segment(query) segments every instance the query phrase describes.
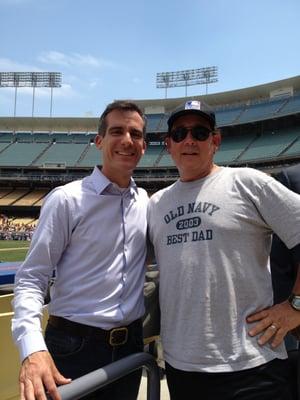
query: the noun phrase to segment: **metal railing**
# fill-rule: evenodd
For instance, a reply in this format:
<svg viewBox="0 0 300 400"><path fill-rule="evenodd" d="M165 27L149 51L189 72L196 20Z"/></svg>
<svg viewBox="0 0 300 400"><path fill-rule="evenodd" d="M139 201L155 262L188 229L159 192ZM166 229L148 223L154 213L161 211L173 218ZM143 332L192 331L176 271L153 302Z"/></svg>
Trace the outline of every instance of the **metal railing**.
<svg viewBox="0 0 300 400"><path fill-rule="evenodd" d="M60 386L58 390L61 396L62 400L78 400L84 396L89 394L123 377L140 368L145 368L147 373L147 400L159 400L160 396L160 382L159 369L153 356L148 353L136 353L114 362L102 368L98 369L79 378L66 385ZM47 398L51 400L51 396Z"/></svg>

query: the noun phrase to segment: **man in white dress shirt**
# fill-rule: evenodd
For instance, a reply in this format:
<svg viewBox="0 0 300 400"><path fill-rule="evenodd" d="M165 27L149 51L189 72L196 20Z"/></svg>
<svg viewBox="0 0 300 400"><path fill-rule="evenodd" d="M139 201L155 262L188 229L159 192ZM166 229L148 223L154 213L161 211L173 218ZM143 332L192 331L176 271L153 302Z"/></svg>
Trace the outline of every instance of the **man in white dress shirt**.
<svg viewBox="0 0 300 400"><path fill-rule="evenodd" d="M54 189L47 197L42 207L39 222L26 258L16 275L14 302L15 314L12 323L13 336L19 350L22 363L20 374L20 392L22 400L46 399L46 391L55 400L60 398L57 386L65 384L76 378L130 354L143 350L142 317L144 313L144 302L143 291L145 263L146 211L148 200L146 191L137 187L132 178L133 171L145 151L145 117L136 104L126 101L116 101L107 106L100 119L98 132L94 143L102 153L102 168L96 166L90 176ZM137 371L129 376L86 398L117 399L135 399L138 392L141 372ZM50 315L44 339L41 330L40 320L45 297L54 271L55 275L54 284L51 288L51 300L48 307Z"/></svg>

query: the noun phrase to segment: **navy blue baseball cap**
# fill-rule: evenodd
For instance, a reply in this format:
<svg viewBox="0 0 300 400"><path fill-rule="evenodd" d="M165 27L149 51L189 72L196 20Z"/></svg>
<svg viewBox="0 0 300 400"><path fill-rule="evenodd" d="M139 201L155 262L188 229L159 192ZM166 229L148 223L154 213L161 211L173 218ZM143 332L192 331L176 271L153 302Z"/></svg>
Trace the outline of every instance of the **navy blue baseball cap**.
<svg viewBox="0 0 300 400"><path fill-rule="evenodd" d="M191 100L185 102L176 108L171 114L167 122L169 131L170 131L175 120L180 117L187 114L196 114L206 119L210 124L212 129L215 130L216 121L215 114L211 107L202 101L195 100Z"/></svg>

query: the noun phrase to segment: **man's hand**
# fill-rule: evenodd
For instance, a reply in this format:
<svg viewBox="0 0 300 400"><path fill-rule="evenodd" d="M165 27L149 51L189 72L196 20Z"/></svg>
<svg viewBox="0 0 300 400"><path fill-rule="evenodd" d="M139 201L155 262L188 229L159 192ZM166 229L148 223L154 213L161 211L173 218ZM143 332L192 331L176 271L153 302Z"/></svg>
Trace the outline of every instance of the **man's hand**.
<svg viewBox="0 0 300 400"><path fill-rule="evenodd" d="M255 336L261 334L257 342L261 345L271 342L271 346L275 348L283 341L286 334L300 325L300 312L292 308L288 301L285 302L278 304L266 309L253 314L247 317L247 322L250 323L260 321L252 327L249 332L249 336Z"/></svg>
<svg viewBox="0 0 300 400"><path fill-rule="evenodd" d="M57 385L63 385L71 382L71 379L67 379L59 373L49 352L45 351L38 351L28 356L23 362L21 368L19 377L20 389L20 400L47 400L46 393L50 395L53 400L60 400L61 398L57 389Z"/></svg>

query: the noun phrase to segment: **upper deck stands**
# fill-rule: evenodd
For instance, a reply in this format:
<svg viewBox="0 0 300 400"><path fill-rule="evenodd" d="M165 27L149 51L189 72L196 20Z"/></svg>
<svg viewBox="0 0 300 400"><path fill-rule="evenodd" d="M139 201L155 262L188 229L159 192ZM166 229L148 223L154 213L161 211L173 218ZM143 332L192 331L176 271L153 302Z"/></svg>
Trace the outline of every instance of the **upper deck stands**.
<svg viewBox="0 0 300 400"><path fill-rule="evenodd" d="M235 108L231 110L227 110L217 111L216 113L216 117L217 125L220 126L232 125L234 121L236 121L243 111L243 109L238 107Z"/></svg>
<svg viewBox="0 0 300 400"><path fill-rule="evenodd" d="M281 115L287 115L297 113L300 111L300 95L296 96L295 96L288 98L286 102L278 114Z"/></svg>
<svg viewBox="0 0 300 400"><path fill-rule="evenodd" d="M264 100L251 104L245 103L216 109L217 125L222 128L240 126L239 133L231 136L224 135L221 146L216 156L216 162L227 164L239 162L244 162L281 157L292 157L300 155L299 144L299 129L291 130L280 128L271 130L262 127L260 134L243 132L243 125L255 123L259 121L272 121L277 118L289 115L300 115L300 93L293 96ZM57 164L61 166L90 168L97 164L102 164L102 155L95 146L93 142L96 132L48 132L40 131L34 132L26 131L12 132L0 132L0 167L42 167L46 164ZM145 154L138 166L142 168L168 167L174 165L170 156L163 148L161 144L157 146L149 143ZM159 113L147 114L148 125L147 132L150 136L154 142L157 133L158 143L162 140L162 135L167 132L167 122L168 114Z"/></svg>
<svg viewBox="0 0 300 400"><path fill-rule="evenodd" d="M9 143L15 140L14 135L13 137L13 132L0 132L0 143Z"/></svg>
<svg viewBox="0 0 300 400"><path fill-rule="evenodd" d="M300 113L300 96L299 94L286 98L264 100L258 103L248 104L242 104L238 106L224 108L222 109L216 109L216 113L217 125L221 127L223 126L236 125L271 119L280 117L296 113Z"/></svg>
<svg viewBox="0 0 300 400"><path fill-rule="evenodd" d="M256 137L256 134L249 134L245 135L242 135L235 137L228 136L223 138L221 144L220 149L216 153L214 159L216 163L222 165L226 165L231 163L237 160L242 153L248 148Z"/></svg>
<svg viewBox="0 0 300 400"><path fill-rule="evenodd" d="M147 132L155 132L159 130L160 129L160 125L164 117L164 114L160 114L162 113L158 114L151 114L147 115Z"/></svg>
<svg viewBox="0 0 300 400"><path fill-rule="evenodd" d="M239 161L251 161L259 159L264 159L275 158L279 156L279 155L283 155L294 142L296 140L300 137L300 131L296 129L291 130L277 131L265 132L261 135L256 138L240 157Z"/></svg>
<svg viewBox="0 0 300 400"><path fill-rule="evenodd" d="M95 165L102 165L102 154L93 143L65 143L59 142L42 143L30 142L14 142L3 148L0 141L0 166L31 166L42 167L46 164L53 164L64 165L67 167L80 167L91 168ZM300 128L288 129L280 129L269 131L263 131L261 134L247 133L242 132L233 136L224 135L220 148L215 157L215 162L222 164L226 164L259 160L288 156L293 156L300 155ZM174 166L174 163L162 144L155 145L148 144L145 154L139 162L138 167L146 168L165 167Z"/></svg>
<svg viewBox="0 0 300 400"><path fill-rule="evenodd" d="M139 167L154 167L157 163L158 159L164 148L164 146L160 144L155 145L153 144L149 144L146 149L146 151L144 155L140 160L138 166Z"/></svg>
<svg viewBox="0 0 300 400"><path fill-rule="evenodd" d="M44 163L63 164L67 166L75 166L86 146L86 144L82 143L66 143L54 142L51 146L46 149L45 150L42 155L32 162L32 165L43 165Z"/></svg>
<svg viewBox="0 0 300 400"><path fill-rule="evenodd" d="M293 142L287 149L284 153L287 157L291 156L295 156L300 154L300 135L298 135L298 136Z"/></svg>
<svg viewBox="0 0 300 400"><path fill-rule="evenodd" d="M85 149L78 161L76 165L78 166L85 167L89 167L91 168L96 165L101 165L102 163L102 154L93 143L90 143Z"/></svg>
<svg viewBox="0 0 300 400"><path fill-rule="evenodd" d="M47 143L38 143L17 142L11 143L9 147L4 148L0 153L0 166L30 166L35 158L37 158L47 147Z"/></svg>

